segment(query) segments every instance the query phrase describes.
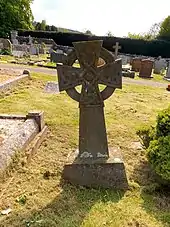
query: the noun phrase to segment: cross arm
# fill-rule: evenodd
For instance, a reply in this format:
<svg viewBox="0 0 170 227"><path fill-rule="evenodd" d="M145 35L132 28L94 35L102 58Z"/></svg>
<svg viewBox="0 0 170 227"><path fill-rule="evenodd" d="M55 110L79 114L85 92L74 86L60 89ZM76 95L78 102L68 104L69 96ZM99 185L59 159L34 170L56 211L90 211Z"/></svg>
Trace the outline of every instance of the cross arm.
<svg viewBox="0 0 170 227"><path fill-rule="evenodd" d="M122 88L122 63L121 59L118 59L111 63L109 63L100 68L99 69L99 83L113 88Z"/></svg>
<svg viewBox="0 0 170 227"><path fill-rule="evenodd" d="M83 70L78 68L74 68L70 66L66 65L57 65L58 80L59 84L59 90L62 91L70 89L82 84L83 72Z"/></svg>

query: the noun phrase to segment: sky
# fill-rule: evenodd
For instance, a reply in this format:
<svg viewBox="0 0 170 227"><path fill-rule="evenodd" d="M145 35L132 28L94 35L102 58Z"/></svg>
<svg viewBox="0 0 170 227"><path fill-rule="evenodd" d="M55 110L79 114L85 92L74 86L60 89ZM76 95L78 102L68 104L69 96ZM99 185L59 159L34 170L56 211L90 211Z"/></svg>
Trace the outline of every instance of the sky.
<svg viewBox="0 0 170 227"><path fill-rule="evenodd" d="M46 20L47 25L54 25L60 27L76 30L84 32L84 31L89 30L96 35L106 35L109 30L113 35L121 37L128 35L128 32L133 33L143 33L148 31L153 24L161 21L169 15L170 15L170 0L103 0L38 0L34 0L34 1L31 7L32 9L35 21L39 21Z"/></svg>

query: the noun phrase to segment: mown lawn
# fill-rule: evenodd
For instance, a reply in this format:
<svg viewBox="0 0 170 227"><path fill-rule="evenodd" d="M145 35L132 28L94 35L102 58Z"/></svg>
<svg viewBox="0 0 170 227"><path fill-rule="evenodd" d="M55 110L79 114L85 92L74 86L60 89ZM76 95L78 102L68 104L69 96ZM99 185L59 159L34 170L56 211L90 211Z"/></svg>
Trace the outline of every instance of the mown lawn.
<svg viewBox="0 0 170 227"><path fill-rule="evenodd" d="M0 113L9 113L22 114L35 109L44 110L46 122L49 128L49 132L47 137L33 158L30 163L26 163L23 156L14 169L0 184L0 210L10 207L12 211L8 216L0 216L0 227L39 227L103 227L107 226L116 227L163 227L170 226L170 196L168 192L155 190L155 182L152 172L149 167L145 157L145 151L138 146L139 139L136 134L136 130L141 124L146 123L154 122L158 111L168 106L170 98L170 94L164 89L153 87L147 87L139 85L124 85L122 90L117 90L113 96L105 102L105 113L109 144L110 147L119 146L123 152L130 188L127 192L122 191L86 189L82 187L76 187L66 184L61 183L61 173L68 154L72 150L76 149L78 142L78 119L79 113L78 104L72 100L63 92L58 95L50 95L43 92L46 81L53 80L54 77L41 74L32 74L33 78L32 80L23 84L15 91L1 96L0 103Z"/></svg>

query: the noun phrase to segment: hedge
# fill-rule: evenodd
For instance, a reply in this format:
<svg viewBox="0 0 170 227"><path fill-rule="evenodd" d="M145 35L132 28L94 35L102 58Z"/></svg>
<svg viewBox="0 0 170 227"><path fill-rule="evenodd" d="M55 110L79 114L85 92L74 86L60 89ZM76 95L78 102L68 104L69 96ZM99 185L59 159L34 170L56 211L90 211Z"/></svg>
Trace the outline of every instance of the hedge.
<svg viewBox="0 0 170 227"><path fill-rule="evenodd" d="M64 33L58 32L36 31L25 31L19 30L21 31L18 31L19 36L27 36L31 35L32 37L53 39L58 45L68 46L72 46L72 42L80 41L97 40L103 40L103 46L110 51L113 51L113 44L114 46L117 41L121 45L121 49L119 52L121 53L132 54L148 56L155 57L161 56L165 58L170 58L170 41L156 40L147 41L145 40L132 39L128 38L113 37L99 36L90 36L85 34L79 33Z"/></svg>

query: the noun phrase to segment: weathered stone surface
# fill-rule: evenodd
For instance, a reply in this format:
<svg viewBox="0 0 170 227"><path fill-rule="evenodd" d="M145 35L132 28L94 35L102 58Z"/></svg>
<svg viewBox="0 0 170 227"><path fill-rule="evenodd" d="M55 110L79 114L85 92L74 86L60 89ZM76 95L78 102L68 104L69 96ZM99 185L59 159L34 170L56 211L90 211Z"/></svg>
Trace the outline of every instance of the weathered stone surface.
<svg viewBox="0 0 170 227"><path fill-rule="evenodd" d="M12 45L10 41L10 40L2 38L0 38L0 51L1 49L5 49L11 51L12 51Z"/></svg>
<svg viewBox="0 0 170 227"><path fill-rule="evenodd" d="M135 76L135 72L133 71L127 70L129 71L124 71L122 72L122 76L125 77L133 78L134 80Z"/></svg>
<svg viewBox="0 0 170 227"><path fill-rule="evenodd" d="M11 32L11 40L13 44L13 45L17 45L18 43L18 39L17 41L18 36L18 32L14 30L12 31Z"/></svg>
<svg viewBox="0 0 170 227"><path fill-rule="evenodd" d="M58 53L53 51L53 52L50 53L50 61L56 63L64 63L66 61L67 55L68 54L62 53Z"/></svg>
<svg viewBox="0 0 170 227"><path fill-rule="evenodd" d="M27 119L34 119L36 122L39 128L39 131L43 131L41 130L43 129L45 125L44 116L44 112L42 111L38 111L34 110L36 111L30 111L26 116Z"/></svg>
<svg viewBox="0 0 170 227"><path fill-rule="evenodd" d="M30 76L30 70L24 70L23 72L24 76L25 74Z"/></svg>
<svg viewBox="0 0 170 227"><path fill-rule="evenodd" d="M63 178L69 182L76 185L79 185L87 187L100 188L100 187L104 188L123 189L128 189L128 184L124 165L120 150L118 149L112 149L109 153L109 157L108 159L104 158L90 159L92 158L81 158L78 156L78 152L76 152L70 155L69 160L70 162L65 165L63 173Z"/></svg>
<svg viewBox="0 0 170 227"><path fill-rule="evenodd" d="M170 82L170 64L169 64L167 69L166 76L164 78L165 80L169 80Z"/></svg>
<svg viewBox="0 0 170 227"><path fill-rule="evenodd" d="M29 119L23 122L12 130L9 136L6 137L8 138L5 138L0 147L0 169L3 170L9 165L11 161L14 154L18 151L20 151L24 149L35 136L39 131L38 126L35 121L34 119Z"/></svg>
<svg viewBox="0 0 170 227"><path fill-rule="evenodd" d="M114 54L114 58L117 59L118 57L118 52L120 48L121 50L121 46L119 46L119 41L118 43L117 41L115 46L113 46L114 51L115 50Z"/></svg>
<svg viewBox="0 0 170 227"><path fill-rule="evenodd" d="M26 150L26 154L25 155L30 159L32 154L35 153L36 149L39 147L45 136L47 132L47 126L45 126L44 120L44 116L43 112L39 111L32 111L25 116L25 115L16 115L0 114L0 177L3 172L12 162L14 155L25 150Z"/></svg>
<svg viewBox="0 0 170 227"><path fill-rule="evenodd" d="M119 188L116 180L119 176L121 178L122 184L120 184L120 188L123 188L123 181L125 189L127 186L126 174L118 174L118 168L116 165L112 165L113 161L108 162L110 159L106 131L103 106L104 108L104 100L108 98L112 95L116 88L122 88L122 64L120 59L115 61L113 55L108 51L102 47L102 41L90 41L88 42L81 42L73 43L75 49L68 56L67 61L65 61L65 65L57 65L59 85L60 92L66 90L67 94L73 99L79 102L80 112L79 141L79 151L74 160L72 165L66 165L64 169L63 178L72 183L92 187L112 187ZM102 58L106 64L101 67L97 67L99 58ZM77 59L80 64L80 68L71 67ZM99 83L107 86L102 92L99 89ZM82 85L81 93L78 93L75 87L79 85Z"/></svg>
<svg viewBox="0 0 170 227"><path fill-rule="evenodd" d="M151 75L152 75L152 71L154 62L151 60L147 59L143 59L141 63L141 68L140 70L139 77L148 78L152 78Z"/></svg>
<svg viewBox="0 0 170 227"><path fill-rule="evenodd" d="M135 58L133 59L132 60L132 64L131 62L132 66L132 71L139 72L141 68L141 58Z"/></svg>
<svg viewBox="0 0 170 227"><path fill-rule="evenodd" d="M48 82L47 83L44 90L45 90L46 93L55 94L59 94L59 88L58 83L53 81L54 82L50 81Z"/></svg>
<svg viewBox="0 0 170 227"><path fill-rule="evenodd" d="M17 85L19 83L25 80L29 79L29 75L25 75L27 74L23 75L22 75L15 78L2 83L0 83L0 92L5 92L5 91L13 89L13 87Z"/></svg>
<svg viewBox="0 0 170 227"><path fill-rule="evenodd" d="M157 74L161 74L163 69L164 71L165 69L167 65L167 64L166 60L161 58L160 56L156 61L155 59L154 66L154 73Z"/></svg>

